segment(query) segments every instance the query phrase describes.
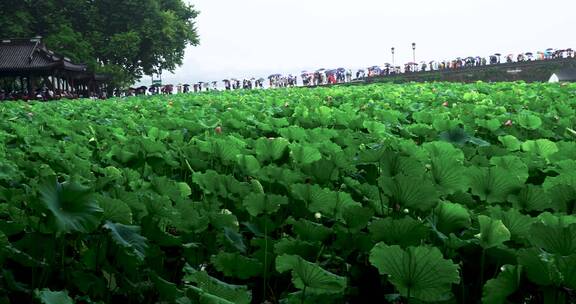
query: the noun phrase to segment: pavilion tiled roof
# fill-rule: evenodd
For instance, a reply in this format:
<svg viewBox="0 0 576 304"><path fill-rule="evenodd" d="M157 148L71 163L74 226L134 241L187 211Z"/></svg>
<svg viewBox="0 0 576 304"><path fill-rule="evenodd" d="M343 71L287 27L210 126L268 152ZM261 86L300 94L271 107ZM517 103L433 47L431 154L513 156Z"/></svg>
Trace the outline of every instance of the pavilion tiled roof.
<svg viewBox="0 0 576 304"><path fill-rule="evenodd" d="M87 66L82 64L76 64L72 62L66 57L58 55L47 49L40 39L10 39L10 40L0 40L0 72L24 72L47 71L54 69L61 69L76 72L83 72L87 71Z"/></svg>

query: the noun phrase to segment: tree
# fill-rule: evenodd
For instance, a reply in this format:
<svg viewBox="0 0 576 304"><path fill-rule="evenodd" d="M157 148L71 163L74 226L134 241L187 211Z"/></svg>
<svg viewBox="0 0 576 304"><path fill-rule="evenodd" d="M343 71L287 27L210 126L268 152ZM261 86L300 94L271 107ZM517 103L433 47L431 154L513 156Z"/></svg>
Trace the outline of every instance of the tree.
<svg viewBox="0 0 576 304"><path fill-rule="evenodd" d="M163 71L172 71L182 63L186 45L199 45L199 39L195 25L195 19L198 13L192 5L187 5L181 0L45 0L41 1L27 0L1 0L0 5L0 38L25 38L41 36L49 48L78 62L85 63L98 72L106 72L113 75L113 85L120 86L131 84L145 75L159 74Z"/></svg>

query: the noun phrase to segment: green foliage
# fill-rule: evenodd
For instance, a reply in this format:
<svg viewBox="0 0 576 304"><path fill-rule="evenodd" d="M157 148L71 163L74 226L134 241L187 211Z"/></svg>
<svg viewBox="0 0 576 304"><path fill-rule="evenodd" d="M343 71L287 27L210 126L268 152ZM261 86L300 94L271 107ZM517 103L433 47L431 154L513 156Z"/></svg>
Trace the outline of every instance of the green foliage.
<svg viewBox="0 0 576 304"><path fill-rule="evenodd" d="M91 191L75 183L60 183L52 180L46 182L40 187L39 191L42 195L42 199L48 210L52 213L55 224L55 228L58 233L83 232L86 233L95 229L100 222L100 217L102 210L91 196Z"/></svg>
<svg viewBox="0 0 576 304"><path fill-rule="evenodd" d="M486 303L527 302L574 303L576 254L576 154L571 117L576 113L576 86L532 83L429 84L349 86L300 90L260 90L130 98L100 103L85 101L50 103L3 103L0 112L0 303L58 302L101 303L324 303L408 302L465 303L481 300ZM115 40L126 40L126 49L108 50L118 60L133 51L141 37L136 26L115 36ZM0 19L0 24L12 31L23 31L31 25L18 10L28 4L14 1L15 15ZM163 1L163 6L178 8L178 0ZM78 24L68 24L63 16L61 26L75 29ZM136 5L131 0L116 5ZM80 19L93 20L76 11ZM451 107L439 106L448 99ZM38 7L50 8L44 0ZM222 133L212 131L221 125ZM140 3L145 7L156 1Z"/></svg>
<svg viewBox="0 0 576 304"><path fill-rule="evenodd" d="M443 258L441 252L436 248L418 247L408 247L405 251L400 247L395 245L389 246L384 243L379 243L370 251L370 263L377 268L380 274L387 275L388 280L394 285L403 297L411 298L412 297L424 301L438 301L451 299L451 285L459 283L458 266Z"/></svg>
<svg viewBox="0 0 576 304"><path fill-rule="evenodd" d="M277 271L281 273L291 271L292 277L292 282L296 288L303 290L307 290L312 293L342 293L346 287L346 278L337 275L323 269L317 265L309 262L296 255L286 255L286 254L277 257L275 262Z"/></svg>

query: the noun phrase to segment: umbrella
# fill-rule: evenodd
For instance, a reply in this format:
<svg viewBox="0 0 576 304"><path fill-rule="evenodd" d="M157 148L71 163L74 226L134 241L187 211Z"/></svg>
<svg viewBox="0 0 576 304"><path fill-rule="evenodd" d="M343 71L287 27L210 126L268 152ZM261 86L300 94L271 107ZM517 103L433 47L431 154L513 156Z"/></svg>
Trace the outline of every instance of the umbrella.
<svg viewBox="0 0 576 304"><path fill-rule="evenodd" d="M341 72L345 72L345 69L341 67L341 68L336 69Z"/></svg>
<svg viewBox="0 0 576 304"><path fill-rule="evenodd" d="M320 69L319 69L315 72L319 72L324 71L327 69L322 68Z"/></svg>
<svg viewBox="0 0 576 304"><path fill-rule="evenodd" d="M547 48L546 51L552 51L555 49L551 48Z"/></svg>
<svg viewBox="0 0 576 304"><path fill-rule="evenodd" d="M526 52L525 55L528 56L533 56L533 53L531 52Z"/></svg>
<svg viewBox="0 0 576 304"><path fill-rule="evenodd" d="M406 65L417 65L417 63L413 62L410 62L406 63Z"/></svg>
<svg viewBox="0 0 576 304"><path fill-rule="evenodd" d="M501 55L500 53L495 53L494 55L498 57L502 56Z"/></svg>
<svg viewBox="0 0 576 304"><path fill-rule="evenodd" d="M190 85L189 84L185 84L182 86L186 87L190 87Z"/></svg>

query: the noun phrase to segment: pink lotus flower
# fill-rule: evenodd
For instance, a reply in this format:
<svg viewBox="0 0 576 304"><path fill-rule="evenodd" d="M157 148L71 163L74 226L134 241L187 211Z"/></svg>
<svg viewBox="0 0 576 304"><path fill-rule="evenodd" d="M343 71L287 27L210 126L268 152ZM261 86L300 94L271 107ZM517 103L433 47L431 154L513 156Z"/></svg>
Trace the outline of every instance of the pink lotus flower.
<svg viewBox="0 0 576 304"><path fill-rule="evenodd" d="M506 126L512 126L513 124L512 120L508 120L503 124Z"/></svg>
<svg viewBox="0 0 576 304"><path fill-rule="evenodd" d="M443 104L442 102L442 106L447 107L449 106L449 103L448 102L444 102Z"/></svg>

